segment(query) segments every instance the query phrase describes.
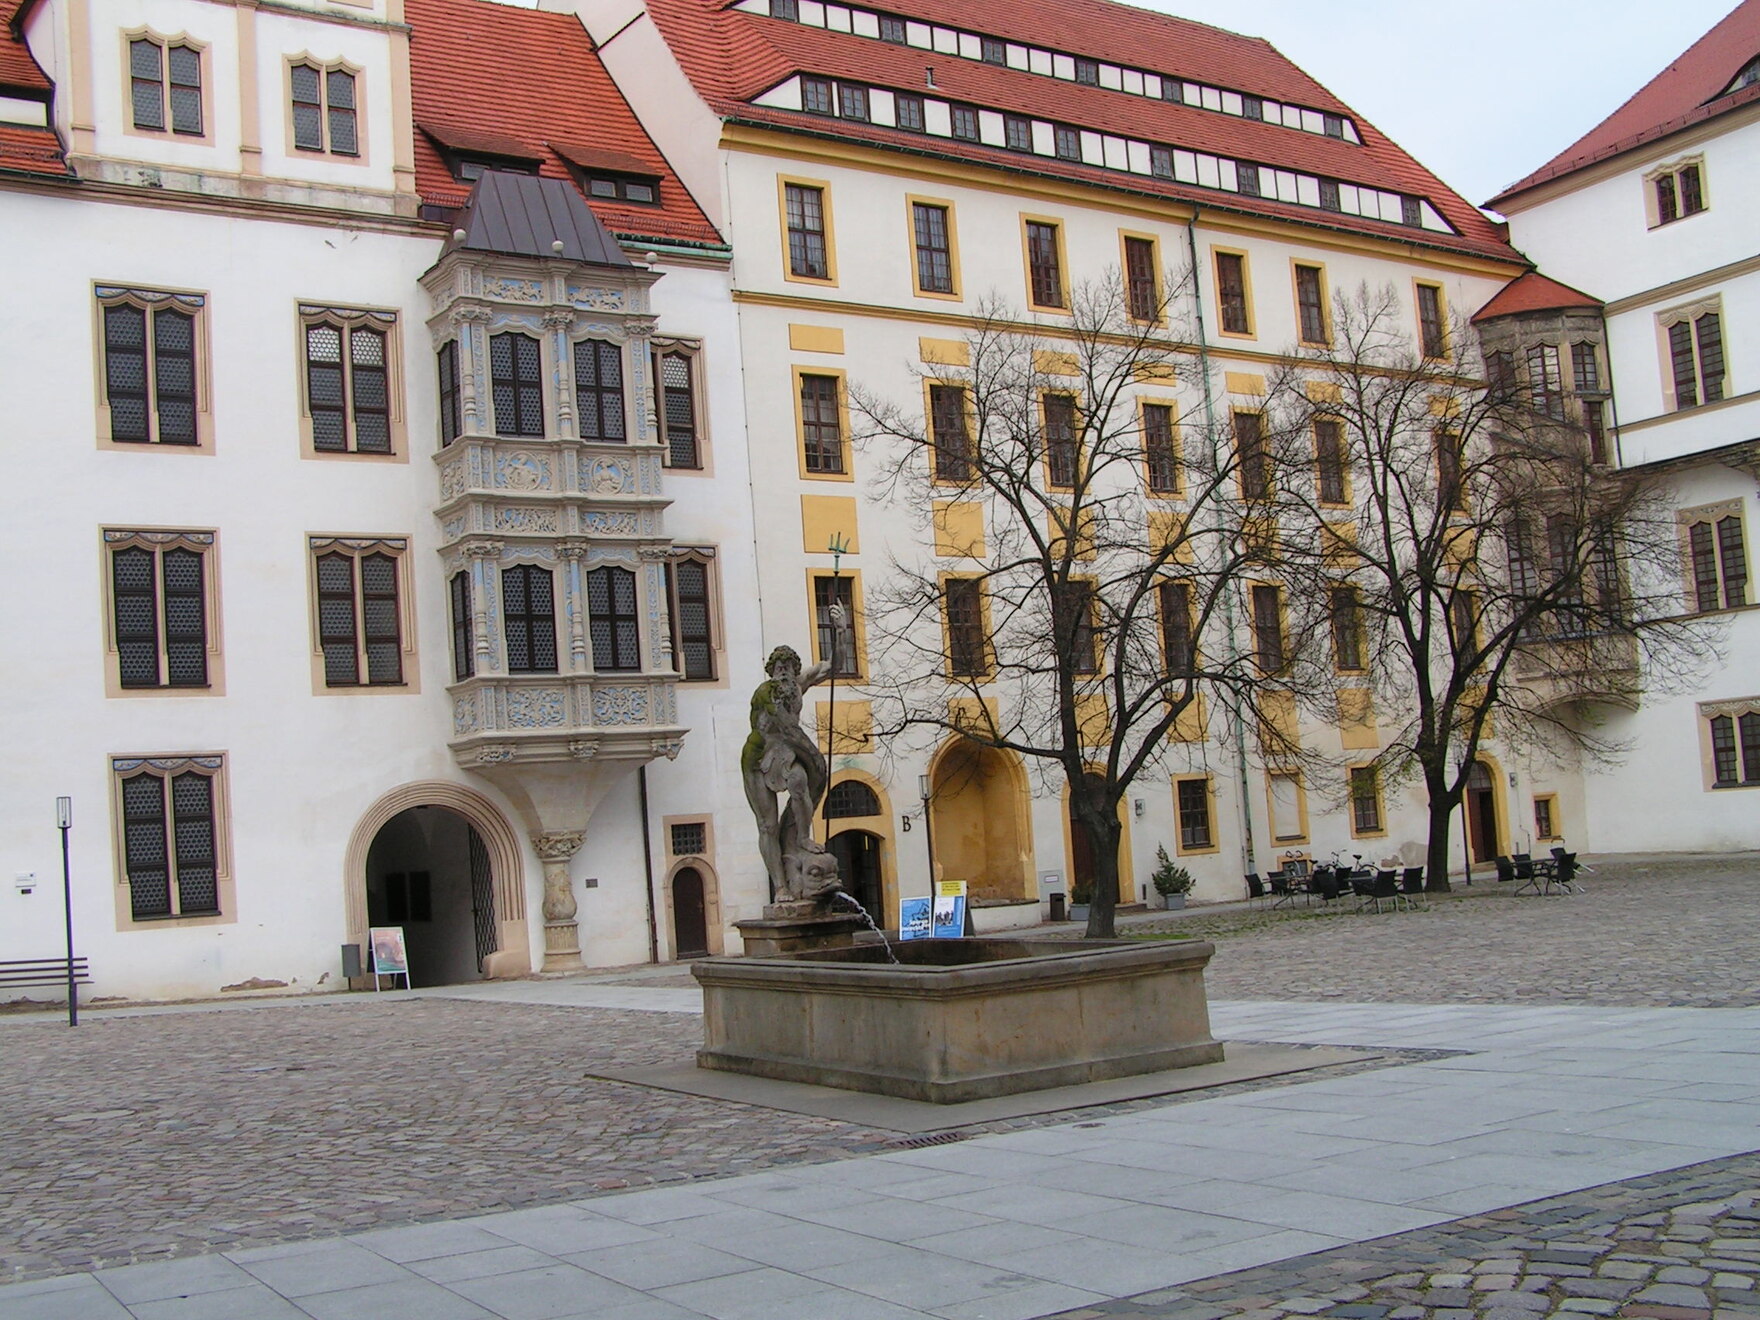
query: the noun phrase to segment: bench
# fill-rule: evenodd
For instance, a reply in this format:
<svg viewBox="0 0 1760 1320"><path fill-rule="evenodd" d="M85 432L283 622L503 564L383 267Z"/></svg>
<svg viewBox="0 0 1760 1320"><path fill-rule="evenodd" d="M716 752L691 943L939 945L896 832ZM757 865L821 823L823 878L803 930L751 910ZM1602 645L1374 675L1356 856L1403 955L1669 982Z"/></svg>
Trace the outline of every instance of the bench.
<svg viewBox="0 0 1760 1320"><path fill-rule="evenodd" d="M0 995L16 986L65 986L68 980L68 961L65 957L45 959L0 960ZM76 957L72 960L75 984L91 984L87 958Z"/></svg>

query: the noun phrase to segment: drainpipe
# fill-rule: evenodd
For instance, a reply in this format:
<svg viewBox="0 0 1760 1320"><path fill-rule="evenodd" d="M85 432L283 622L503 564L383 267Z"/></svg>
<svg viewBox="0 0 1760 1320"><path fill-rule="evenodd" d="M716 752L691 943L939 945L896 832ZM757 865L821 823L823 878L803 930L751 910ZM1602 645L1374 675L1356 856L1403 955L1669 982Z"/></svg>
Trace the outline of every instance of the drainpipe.
<svg viewBox="0 0 1760 1320"><path fill-rule="evenodd" d="M659 943L650 832L650 818L646 766L638 766L638 786L644 868L646 883L646 908L649 943L649 962L655 964L659 962Z"/></svg>
<svg viewBox="0 0 1760 1320"><path fill-rule="evenodd" d="M1205 422L1207 433L1214 437L1216 433L1216 418L1212 391L1211 370L1203 315L1195 232L1198 207L1194 205L1186 225L1189 262L1193 280L1193 295ZM1238 805L1243 842L1241 855L1243 873L1256 871L1252 813L1247 778L1247 759L1244 721L1236 702L1231 712L1230 735L1235 755ZM1224 623L1231 642L1237 637L1237 625L1234 591L1224 591L1223 598Z"/></svg>

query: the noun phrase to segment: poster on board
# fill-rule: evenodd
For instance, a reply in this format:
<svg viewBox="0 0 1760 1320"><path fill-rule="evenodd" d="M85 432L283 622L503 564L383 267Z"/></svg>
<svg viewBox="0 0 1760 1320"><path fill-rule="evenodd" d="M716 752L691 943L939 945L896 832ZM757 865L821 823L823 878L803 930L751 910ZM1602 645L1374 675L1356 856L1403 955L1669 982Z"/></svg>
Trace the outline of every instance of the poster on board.
<svg viewBox="0 0 1760 1320"><path fill-rule="evenodd" d="M371 970L375 977L384 975L403 976L407 987L409 983L408 957L403 928L399 926L369 928L369 945L371 957Z"/></svg>
<svg viewBox="0 0 1760 1320"><path fill-rule="evenodd" d="M937 938L959 938L964 934L967 899L967 886L964 880L952 881L943 880L936 883L933 911L933 936Z"/></svg>
<svg viewBox="0 0 1760 1320"><path fill-rule="evenodd" d="M930 897L901 898L900 905L899 940L911 940L929 938L934 934L932 918L934 900Z"/></svg>

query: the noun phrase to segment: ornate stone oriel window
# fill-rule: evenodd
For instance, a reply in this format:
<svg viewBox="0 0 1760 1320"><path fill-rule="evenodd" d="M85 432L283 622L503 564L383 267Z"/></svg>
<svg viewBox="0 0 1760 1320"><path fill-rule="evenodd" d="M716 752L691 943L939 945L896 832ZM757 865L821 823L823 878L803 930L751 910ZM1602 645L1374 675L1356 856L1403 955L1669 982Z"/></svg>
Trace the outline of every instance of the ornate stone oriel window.
<svg viewBox="0 0 1760 1320"><path fill-rule="evenodd" d="M98 285L95 290L103 355L99 401L101 443L108 446L159 445L205 449L209 448L208 405L205 384L205 299L204 295Z"/></svg>
<svg viewBox="0 0 1760 1320"><path fill-rule="evenodd" d="M319 690L367 687L414 687L406 678L406 659L413 659L413 630L405 613L410 594L405 580L407 540L400 538L314 537L308 539L312 561Z"/></svg>
<svg viewBox="0 0 1760 1320"><path fill-rule="evenodd" d="M358 71L342 63L321 64L310 60L299 60L289 64L292 139L295 150L356 158L361 154L358 118Z"/></svg>
<svg viewBox="0 0 1760 1320"><path fill-rule="evenodd" d="M230 887L229 868L226 864L223 755L195 755L166 757L112 757L111 764L119 860L119 882L126 892L126 906L119 905L119 914L126 923L182 918L216 918L223 914Z"/></svg>
<svg viewBox="0 0 1760 1320"><path fill-rule="evenodd" d="M542 382L542 356L540 340L532 336L516 332L506 332L490 336L490 370L496 434L508 436L541 436L545 434Z"/></svg>
<svg viewBox="0 0 1760 1320"><path fill-rule="evenodd" d="M555 627L554 575L550 570L532 565L515 565L501 571L503 618L507 649L507 668L509 673L556 673L558 668Z"/></svg>
<svg viewBox="0 0 1760 1320"><path fill-rule="evenodd" d="M202 137L205 133L202 79L202 47L184 37L168 39L143 31L128 40L129 94L133 130L145 133L170 133L177 136Z"/></svg>
<svg viewBox="0 0 1760 1320"><path fill-rule="evenodd" d="M217 608L210 563L216 535L210 531L149 531L107 528L103 534L107 557L109 686L114 694L174 689L209 690L216 686L211 667L218 658Z"/></svg>
<svg viewBox="0 0 1760 1320"><path fill-rule="evenodd" d="M388 311L358 310L301 304L300 313L305 388L303 426L311 454L392 455L395 451L394 434L401 434L402 413L397 376L396 314Z"/></svg>

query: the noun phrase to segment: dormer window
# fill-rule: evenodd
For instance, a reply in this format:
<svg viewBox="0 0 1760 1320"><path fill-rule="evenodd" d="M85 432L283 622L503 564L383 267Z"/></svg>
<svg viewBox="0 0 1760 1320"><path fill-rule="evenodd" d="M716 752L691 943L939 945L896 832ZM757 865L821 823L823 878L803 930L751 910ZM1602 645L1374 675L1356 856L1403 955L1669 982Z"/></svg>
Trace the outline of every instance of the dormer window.
<svg viewBox="0 0 1760 1320"><path fill-rule="evenodd" d="M597 171L582 172L582 185L588 197L593 200L615 201L645 205L657 205L659 201L659 179L653 176L636 176Z"/></svg>
<svg viewBox="0 0 1760 1320"><path fill-rule="evenodd" d="M538 175L539 167L537 160L506 156L449 151L445 153L448 167L456 180L466 183L473 183L489 171L498 171L530 175Z"/></svg>
<svg viewBox="0 0 1760 1320"><path fill-rule="evenodd" d="M1727 96L1760 82L1760 56L1756 56L1741 69L1719 96Z"/></svg>

